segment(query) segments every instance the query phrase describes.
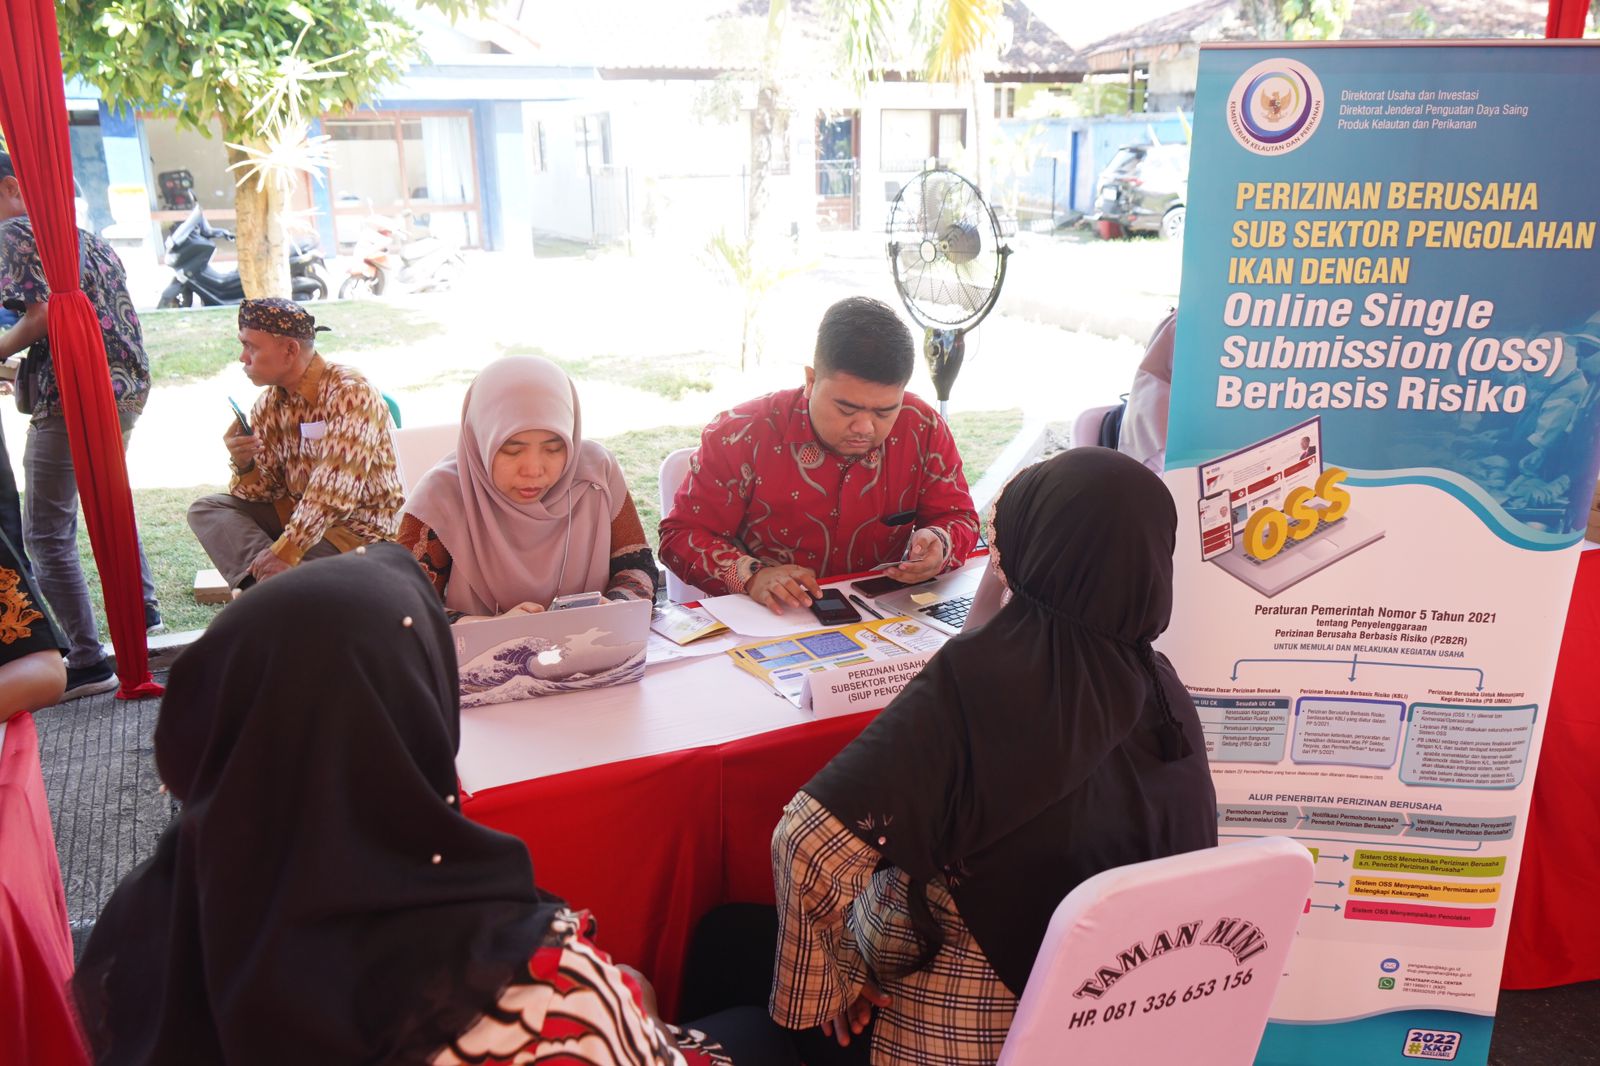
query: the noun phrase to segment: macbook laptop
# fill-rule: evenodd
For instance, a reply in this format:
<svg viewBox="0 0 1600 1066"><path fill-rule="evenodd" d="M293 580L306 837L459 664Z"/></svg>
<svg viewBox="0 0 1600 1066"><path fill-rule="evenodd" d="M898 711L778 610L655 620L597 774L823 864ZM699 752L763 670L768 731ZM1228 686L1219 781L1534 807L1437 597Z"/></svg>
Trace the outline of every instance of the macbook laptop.
<svg viewBox="0 0 1600 1066"><path fill-rule="evenodd" d="M910 585L874 598L874 605L888 616L905 616L924 622L932 628L950 635L958 634L966 623L980 584L988 573L988 567L970 566L920 584Z"/></svg>
<svg viewBox="0 0 1600 1066"><path fill-rule="evenodd" d="M644 601L608 601L597 605L506 617L451 627L458 660L461 703L463 709L548 695L636 682L643 677L652 605Z"/></svg>

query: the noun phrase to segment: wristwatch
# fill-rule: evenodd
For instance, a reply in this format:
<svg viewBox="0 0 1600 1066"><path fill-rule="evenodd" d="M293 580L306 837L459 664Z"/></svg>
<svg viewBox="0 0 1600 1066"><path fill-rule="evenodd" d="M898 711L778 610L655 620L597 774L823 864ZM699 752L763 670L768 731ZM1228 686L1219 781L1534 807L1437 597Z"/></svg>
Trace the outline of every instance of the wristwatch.
<svg viewBox="0 0 1600 1066"><path fill-rule="evenodd" d="M245 466L241 468L231 457L228 464L230 468L236 476L245 476L256 467L255 461L253 460Z"/></svg>

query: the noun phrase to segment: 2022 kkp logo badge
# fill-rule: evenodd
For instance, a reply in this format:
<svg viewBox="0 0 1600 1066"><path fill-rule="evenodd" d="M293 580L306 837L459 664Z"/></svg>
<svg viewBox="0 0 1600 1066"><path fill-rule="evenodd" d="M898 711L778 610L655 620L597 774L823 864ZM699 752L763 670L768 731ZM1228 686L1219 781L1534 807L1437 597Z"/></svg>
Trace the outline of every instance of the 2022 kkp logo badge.
<svg viewBox="0 0 1600 1066"><path fill-rule="evenodd" d="M1324 93L1317 75L1303 63L1285 58L1265 60L1251 67L1238 78L1228 97L1228 126L1236 140L1245 148L1259 155L1279 155L1293 150L1309 139L1319 125L1324 113Z"/></svg>

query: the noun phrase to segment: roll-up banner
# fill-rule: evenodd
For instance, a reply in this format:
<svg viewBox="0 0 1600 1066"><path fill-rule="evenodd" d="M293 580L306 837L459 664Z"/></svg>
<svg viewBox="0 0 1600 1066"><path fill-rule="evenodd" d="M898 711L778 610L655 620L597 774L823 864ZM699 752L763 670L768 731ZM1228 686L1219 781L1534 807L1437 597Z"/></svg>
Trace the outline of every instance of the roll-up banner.
<svg viewBox="0 0 1600 1066"><path fill-rule="evenodd" d="M1531 788L1576 560L1596 482L1600 392L1600 203L1591 151L1600 141L1600 53L1580 43L1205 46L1200 56L1166 476L1179 508L1177 614L1162 644L1198 703L1217 788L1222 840L1286 834L1313 851L1317 875L1257 1061L1284 1066L1373 1065L1428 1060L1485 1064Z"/></svg>

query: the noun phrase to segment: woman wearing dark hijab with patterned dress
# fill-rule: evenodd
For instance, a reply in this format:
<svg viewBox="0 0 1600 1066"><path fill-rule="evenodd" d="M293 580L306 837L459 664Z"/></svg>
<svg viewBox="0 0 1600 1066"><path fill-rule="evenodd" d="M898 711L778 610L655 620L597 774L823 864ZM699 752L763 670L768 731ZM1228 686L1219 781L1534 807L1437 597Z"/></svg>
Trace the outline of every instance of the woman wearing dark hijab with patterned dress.
<svg viewBox="0 0 1600 1066"><path fill-rule="evenodd" d="M100 1064L392 1064L445 1066L543 1062L645 1066L726 1061L679 1045L642 1002L645 988L589 942L589 920L538 889L522 842L472 823L460 812L454 760L460 734L456 662L440 600L406 550L382 544L300 566L230 605L173 668L155 735L157 767L182 809L151 857L119 885L90 937L74 983L83 1021Z"/></svg>
<svg viewBox="0 0 1600 1066"><path fill-rule="evenodd" d="M1132 459L1107 449L1075 449L1023 471L1004 489L995 518L994 546L1012 597L992 620L951 640L861 736L818 773L788 805L772 842L780 932L771 1014L790 1030L820 1027L850 1048L838 1057L874 1064L976 1064L996 1061L1050 918L1069 890L1101 870L1216 844L1215 800L1196 711L1173 667L1150 646L1170 621L1176 514L1162 481Z"/></svg>

